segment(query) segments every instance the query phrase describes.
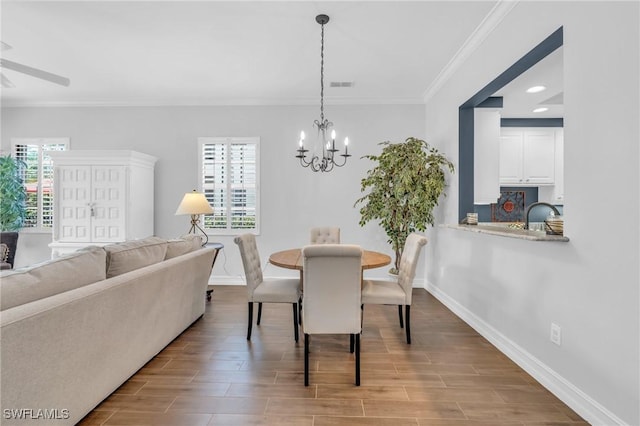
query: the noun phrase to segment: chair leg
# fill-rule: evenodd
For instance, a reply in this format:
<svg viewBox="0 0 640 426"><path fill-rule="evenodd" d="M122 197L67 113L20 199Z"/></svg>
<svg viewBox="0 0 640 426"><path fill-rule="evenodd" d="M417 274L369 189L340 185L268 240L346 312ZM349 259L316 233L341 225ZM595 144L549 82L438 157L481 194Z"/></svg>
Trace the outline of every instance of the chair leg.
<svg viewBox="0 0 640 426"><path fill-rule="evenodd" d="M298 301L298 306L299 310L298 315L298 324L301 325L302 323L302 297L300 297Z"/></svg>
<svg viewBox="0 0 640 426"><path fill-rule="evenodd" d="M411 344L410 325L410 305L406 305L405 308L405 314L406 332L407 344Z"/></svg>
<svg viewBox="0 0 640 426"><path fill-rule="evenodd" d="M298 342L299 338L298 325L298 316L297 318L298 308L297 303L292 303L293 309L293 320L294 334L295 342Z"/></svg>
<svg viewBox="0 0 640 426"><path fill-rule="evenodd" d="M403 328L403 320L402 305L398 305L399 320L400 324L400 328Z"/></svg>
<svg viewBox="0 0 640 426"><path fill-rule="evenodd" d="M350 353L354 353L354 334L350 334Z"/></svg>
<svg viewBox="0 0 640 426"><path fill-rule="evenodd" d="M251 336L252 327L253 315L253 302L248 302L248 323L247 340L250 340Z"/></svg>
<svg viewBox="0 0 640 426"><path fill-rule="evenodd" d="M262 306L262 302L259 302L258 305L257 323L257 325L260 325L261 320Z"/></svg>
<svg viewBox="0 0 640 426"><path fill-rule="evenodd" d="M304 347L305 345L304 354L304 385L307 386L309 385L309 336L306 332L304 335Z"/></svg>
<svg viewBox="0 0 640 426"><path fill-rule="evenodd" d="M355 382L356 386L360 386L360 333L356 333L355 336Z"/></svg>

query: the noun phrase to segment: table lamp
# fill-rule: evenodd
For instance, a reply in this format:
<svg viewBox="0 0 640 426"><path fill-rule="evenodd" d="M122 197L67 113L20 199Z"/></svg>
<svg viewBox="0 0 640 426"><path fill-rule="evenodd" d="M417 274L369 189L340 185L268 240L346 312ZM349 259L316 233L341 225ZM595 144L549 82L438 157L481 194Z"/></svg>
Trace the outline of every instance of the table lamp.
<svg viewBox="0 0 640 426"><path fill-rule="evenodd" d="M205 239L203 246L208 243L208 236L204 230L197 224L200 222L200 215L213 213L214 211L205 197L203 193L199 193L194 190L193 191L185 194L174 215L184 215L188 214L191 215L191 227L188 233L196 233L196 228L204 235Z"/></svg>

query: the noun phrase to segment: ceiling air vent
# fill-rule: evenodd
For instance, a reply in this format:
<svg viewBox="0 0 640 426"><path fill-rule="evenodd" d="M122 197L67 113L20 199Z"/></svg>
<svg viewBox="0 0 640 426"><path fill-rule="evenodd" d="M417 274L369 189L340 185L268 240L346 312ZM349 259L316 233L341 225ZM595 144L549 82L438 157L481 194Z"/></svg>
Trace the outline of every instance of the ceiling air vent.
<svg viewBox="0 0 640 426"><path fill-rule="evenodd" d="M353 87L354 83L355 82L338 82L332 81L334 82L330 82L330 87Z"/></svg>

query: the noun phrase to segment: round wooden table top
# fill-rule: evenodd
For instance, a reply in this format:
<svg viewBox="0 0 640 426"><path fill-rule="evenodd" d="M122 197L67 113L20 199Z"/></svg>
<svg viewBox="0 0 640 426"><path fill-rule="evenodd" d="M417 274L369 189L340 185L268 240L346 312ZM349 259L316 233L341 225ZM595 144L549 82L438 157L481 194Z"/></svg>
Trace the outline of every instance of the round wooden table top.
<svg viewBox="0 0 640 426"><path fill-rule="evenodd" d="M271 254L269 258L269 262L274 265L289 269L303 270L303 262L301 254L301 248L281 251ZM362 265L362 269L371 269L381 267L391 263L391 257L383 253L373 251L363 250Z"/></svg>

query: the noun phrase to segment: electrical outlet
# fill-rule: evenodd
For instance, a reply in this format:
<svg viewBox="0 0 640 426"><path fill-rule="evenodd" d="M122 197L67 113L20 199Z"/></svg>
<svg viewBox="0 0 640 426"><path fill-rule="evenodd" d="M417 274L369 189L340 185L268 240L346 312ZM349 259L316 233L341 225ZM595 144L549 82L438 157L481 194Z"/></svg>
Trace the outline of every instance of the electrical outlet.
<svg viewBox="0 0 640 426"><path fill-rule="evenodd" d="M561 327L555 323L551 323L550 340L553 343L559 346L561 345Z"/></svg>

